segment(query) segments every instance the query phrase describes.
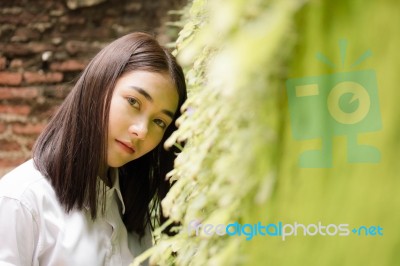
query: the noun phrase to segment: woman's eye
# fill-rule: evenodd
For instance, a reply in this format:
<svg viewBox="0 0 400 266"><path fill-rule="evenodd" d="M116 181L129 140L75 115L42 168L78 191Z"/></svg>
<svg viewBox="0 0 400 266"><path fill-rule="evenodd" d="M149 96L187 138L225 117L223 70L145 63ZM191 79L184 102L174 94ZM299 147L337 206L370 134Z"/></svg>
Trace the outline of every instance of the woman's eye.
<svg viewBox="0 0 400 266"><path fill-rule="evenodd" d="M128 103L132 106L136 108L139 108L140 106L138 101L134 98L128 97L130 98L127 98Z"/></svg>
<svg viewBox="0 0 400 266"><path fill-rule="evenodd" d="M156 125L157 124L160 128L164 129L168 126L167 125L163 120L159 119L155 119L154 121Z"/></svg>

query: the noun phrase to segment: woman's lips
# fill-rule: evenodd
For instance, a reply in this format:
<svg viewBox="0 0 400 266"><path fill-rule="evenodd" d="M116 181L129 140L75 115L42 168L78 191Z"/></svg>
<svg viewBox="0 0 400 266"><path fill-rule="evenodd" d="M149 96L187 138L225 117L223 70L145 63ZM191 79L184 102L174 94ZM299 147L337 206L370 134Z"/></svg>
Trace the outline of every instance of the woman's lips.
<svg viewBox="0 0 400 266"><path fill-rule="evenodd" d="M135 152L134 147L128 142L116 140L116 141L122 149L126 151L127 153L132 154Z"/></svg>

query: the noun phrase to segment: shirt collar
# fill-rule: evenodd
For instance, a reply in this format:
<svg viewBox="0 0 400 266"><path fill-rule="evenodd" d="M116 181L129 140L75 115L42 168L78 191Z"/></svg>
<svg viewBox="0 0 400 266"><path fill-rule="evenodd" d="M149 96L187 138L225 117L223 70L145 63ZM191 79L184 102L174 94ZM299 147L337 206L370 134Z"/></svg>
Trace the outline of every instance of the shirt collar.
<svg viewBox="0 0 400 266"><path fill-rule="evenodd" d="M122 214L126 213L125 212L125 206L120 188L119 177L119 173L118 168L113 168L113 172L112 173L114 182L112 187L111 188L107 187L106 190L107 192L105 193L112 193L115 189L118 198L121 204L122 210ZM109 197L107 197L107 200L109 200ZM102 180L101 182L103 182Z"/></svg>
<svg viewBox="0 0 400 266"><path fill-rule="evenodd" d="M112 173L113 177L115 177L111 179L114 180L113 186L111 188L106 185L103 180L99 177L98 178L99 185L100 190L102 186L105 186L105 190L106 198L105 196L106 201L110 201L113 200L113 192L115 191L120 202L121 206L121 211L123 215L125 212L125 206L120 188L119 177L119 173L118 168L113 168ZM101 205L102 199L102 197L100 193L99 196L98 201ZM110 202L106 202L106 206L108 206ZM89 206L85 206L86 209L89 210Z"/></svg>

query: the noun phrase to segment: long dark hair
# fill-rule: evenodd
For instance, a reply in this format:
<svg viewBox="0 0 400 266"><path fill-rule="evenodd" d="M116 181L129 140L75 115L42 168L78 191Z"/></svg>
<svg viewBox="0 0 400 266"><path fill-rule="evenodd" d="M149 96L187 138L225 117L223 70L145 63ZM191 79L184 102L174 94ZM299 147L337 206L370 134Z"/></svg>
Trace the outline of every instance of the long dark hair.
<svg viewBox="0 0 400 266"><path fill-rule="evenodd" d="M163 47L150 35L138 32L129 34L118 39L108 45L95 56L84 70L71 91L38 139L34 147L33 157L36 168L50 181L55 190L60 202L65 208L67 212L75 208L89 207L92 219L97 219L99 194L98 177L107 177L107 137L110 102L117 79L125 73L138 70L169 74L176 86L179 97L178 107L173 121L167 129L161 142L154 150L139 158L119 168L120 186L125 206L125 211L123 219L128 231L134 231L143 237L147 224L154 225L151 221L150 212L157 205L149 206L152 200L161 207L159 202L165 195L169 189L169 182L165 180L165 175L173 168L174 151L163 149L163 143L176 128L175 123L176 118L180 116L180 107L186 99L186 87L183 71L169 51Z"/></svg>

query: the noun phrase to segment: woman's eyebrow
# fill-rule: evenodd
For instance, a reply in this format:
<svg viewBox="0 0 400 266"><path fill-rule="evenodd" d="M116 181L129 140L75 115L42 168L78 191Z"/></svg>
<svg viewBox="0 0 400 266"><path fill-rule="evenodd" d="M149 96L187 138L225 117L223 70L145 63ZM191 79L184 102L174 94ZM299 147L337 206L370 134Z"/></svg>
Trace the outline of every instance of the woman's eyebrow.
<svg viewBox="0 0 400 266"><path fill-rule="evenodd" d="M142 88L135 86L130 86L130 88L134 89L144 96L148 101L153 102L153 99L149 93Z"/></svg>
<svg viewBox="0 0 400 266"><path fill-rule="evenodd" d="M147 91L142 88L135 86L131 86L129 87L135 90L144 96L148 101L153 102L154 102L153 98L151 96ZM163 108L162 113L163 113L168 116L172 119L174 118L174 112L164 109Z"/></svg>
<svg viewBox="0 0 400 266"><path fill-rule="evenodd" d="M172 120L174 117L174 113L168 110L163 109L162 112L166 115L170 117Z"/></svg>

